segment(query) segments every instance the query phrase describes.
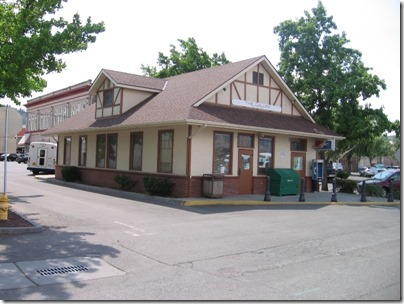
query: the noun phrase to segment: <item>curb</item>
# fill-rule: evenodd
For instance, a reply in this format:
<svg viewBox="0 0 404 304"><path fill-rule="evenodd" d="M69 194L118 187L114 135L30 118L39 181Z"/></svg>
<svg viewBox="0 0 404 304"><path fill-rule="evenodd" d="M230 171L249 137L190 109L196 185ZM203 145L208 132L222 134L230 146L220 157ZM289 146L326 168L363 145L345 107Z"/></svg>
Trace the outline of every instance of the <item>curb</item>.
<svg viewBox="0 0 404 304"><path fill-rule="evenodd" d="M11 235L18 234L33 233L37 233L41 232L45 230L42 226L35 223L28 219L24 216L14 210L13 211L13 212L23 218L32 225L34 226L30 227L0 227L0 235Z"/></svg>
<svg viewBox="0 0 404 304"><path fill-rule="evenodd" d="M212 200L214 201L206 200L193 200L191 201L182 201L180 205L189 207L194 206L217 206L221 205L226 206L238 205L257 206L271 206L294 205L342 205L365 206L388 206L392 207L396 206L400 206L400 202L347 202L271 202L248 200Z"/></svg>
<svg viewBox="0 0 404 304"><path fill-rule="evenodd" d="M388 206L392 207L401 205L401 201L395 202L384 202L380 201L374 202L362 202L358 201L342 202L319 201L301 202L277 202L242 199L200 199L188 200L183 198L181 199L177 199L153 196L139 193L122 191L117 189L107 188L102 187L71 182L67 182L53 178L43 178L40 176L36 176L39 180L61 186L63 186L86 191L93 191L93 192L105 195L111 195L126 199L132 199L147 203L168 205L173 206L181 206L185 207L200 206L266 206L299 205L340 205L363 206Z"/></svg>

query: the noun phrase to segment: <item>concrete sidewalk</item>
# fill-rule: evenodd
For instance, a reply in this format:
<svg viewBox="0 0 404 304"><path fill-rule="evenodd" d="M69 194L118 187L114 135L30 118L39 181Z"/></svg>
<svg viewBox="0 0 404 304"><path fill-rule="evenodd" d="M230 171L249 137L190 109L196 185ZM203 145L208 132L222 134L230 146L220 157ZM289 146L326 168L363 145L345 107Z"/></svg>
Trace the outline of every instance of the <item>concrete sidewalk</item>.
<svg viewBox="0 0 404 304"><path fill-rule="evenodd" d="M41 181L57 185L90 192L142 202L177 207L182 208L196 206L236 206L261 206L304 205L342 205L365 206L386 206L393 207L402 205L398 199L388 203L387 198L377 197L367 197L365 202L361 202L361 195L342 193L336 193L336 203L331 201L333 192L329 191L322 191L318 192L304 193L304 198L299 195L279 196L269 195L269 201L264 201L265 195L242 195L230 197L216 198L199 197L197 198L172 198L153 196L145 194L131 192L114 189L58 180L53 177L47 176L37 176ZM41 226L32 223L33 227L16 228L10 227L4 228L0 228L0 235L6 234L34 233L44 231ZM20 216L29 221L24 215L16 213Z"/></svg>
<svg viewBox="0 0 404 304"><path fill-rule="evenodd" d="M182 205L187 206L219 205L297 205L304 205L302 204L311 205L359 205L366 206L371 205L394 206L399 206L401 201L395 200L392 202L388 202L387 198L377 197L366 197L366 202L361 202L361 195L342 193L336 193L336 201L332 202L332 192L311 192L309 193L304 193L302 198L300 194L287 196L276 196L270 195L270 201L264 201L265 195L242 195L233 197L213 198L214 199L206 198L192 198L182 199Z"/></svg>
<svg viewBox="0 0 404 304"><path fill-rule="evenodd" d="M264 201L265 195L242 195L229 197L217 198L197 197L199 198L172 198L153 196L145 194L137 193L102 187L88 185L49 178L38 176L37 178L50 183L73 188L82 190L91 191L102 194L135 200L148 203L163 204L167 204L179 206L197 206L220 205L260 205L264 206L277 205L309 204L338 205L361 205L366 206L371 205L394 206L400 206L400 200L394 200L394 202L387 202L387 198L379 197L367 197L365 202L361 202L361 195L342 193L336 193L336 198L337 202L331 202L332 195L332 191L325 191L304 193L304 202L300 201L300 194L285 196L278 196L270 195L270 201Z"/></svg>

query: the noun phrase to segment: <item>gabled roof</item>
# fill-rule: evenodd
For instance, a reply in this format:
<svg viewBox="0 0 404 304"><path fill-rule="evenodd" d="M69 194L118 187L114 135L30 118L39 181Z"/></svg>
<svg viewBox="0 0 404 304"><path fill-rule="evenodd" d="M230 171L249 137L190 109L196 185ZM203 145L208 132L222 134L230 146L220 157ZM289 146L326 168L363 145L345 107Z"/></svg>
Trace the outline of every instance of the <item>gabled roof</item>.
<svg viewBox="0 0 404 304"><path fill-rule="evenodd" d="M77 114L60 125L54 127L45 133L50 134L60 134L70 132L111 128L128 128L132 126L167 125L192 123L207 124L222 126L248 126L265 129L269 129L273 132L296 131L326 138L330 136L337 137L334 133L316 124L309 114L277 73L264 55L250 59L170 77L166 79L158 79L108 70L102 70L90 90L90 94L95 94L100 85L107 77L118 86L132 88L141 88L158 93L147 100L143 102L121 115L108 118L95 119L94 110L95 104ZM207 104L203 102L229 84L258 63L262 63L275 79L279 80L278 84L287 95L290 100L294 102L302 117L275 113L264 112L236 107L221 107ZM247 121L245 113L249 113Z"/></svg>
<svg viewBox="0 0 404 304"><path fill-rule="evenodd" d="M163 90L166 83L166 80L132 74L105 69L103 69L99 74L88 92L92 95L95 95L97 90L107 77L117 86L121 87L133 89L138 89L146 91L156 92L160 92Z"/></svg>

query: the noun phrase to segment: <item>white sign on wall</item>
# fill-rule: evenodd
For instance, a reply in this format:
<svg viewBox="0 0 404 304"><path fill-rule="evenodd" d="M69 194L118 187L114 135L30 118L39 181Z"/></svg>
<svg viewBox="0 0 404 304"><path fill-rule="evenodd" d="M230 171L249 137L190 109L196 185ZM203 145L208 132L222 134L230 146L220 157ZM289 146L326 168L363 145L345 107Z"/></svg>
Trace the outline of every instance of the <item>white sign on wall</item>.
<svg viewBox="0 0 404 304"><path fill-rule="evenodd" d="M282 110L283 109L279 106L277 106L266 104L249 101L236 99L232 99L232 104L235 105L240 106L257 109L270 111L277 112L281 112Z"/></svg>

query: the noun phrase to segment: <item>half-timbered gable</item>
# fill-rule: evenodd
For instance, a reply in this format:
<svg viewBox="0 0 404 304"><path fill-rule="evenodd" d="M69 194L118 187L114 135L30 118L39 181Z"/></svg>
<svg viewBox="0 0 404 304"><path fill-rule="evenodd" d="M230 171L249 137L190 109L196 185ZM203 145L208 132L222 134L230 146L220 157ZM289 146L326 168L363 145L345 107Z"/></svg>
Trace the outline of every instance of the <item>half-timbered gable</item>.
<svg viewBox="0 0 404 304"><path fill-rule="evenodd" d="M109 70L101 70L89 93L96 96L96 103L95 118L103 118L120 115L131 109L135 106L162 91L165 81L160 79L156 79L147 77Z"/></svg>
<svg viewBox="0 0 404 304"><path fill-rule="evenodd" d="M280 77L266 61L263 61L249 69L218 91L212 96L205 101L208 103L231 106L245 107L252 108L259 110L270 111L289 115L302 116L302 106L295 103L296 99L291 92L285 89L285 84L281 81Z"/></svg>

